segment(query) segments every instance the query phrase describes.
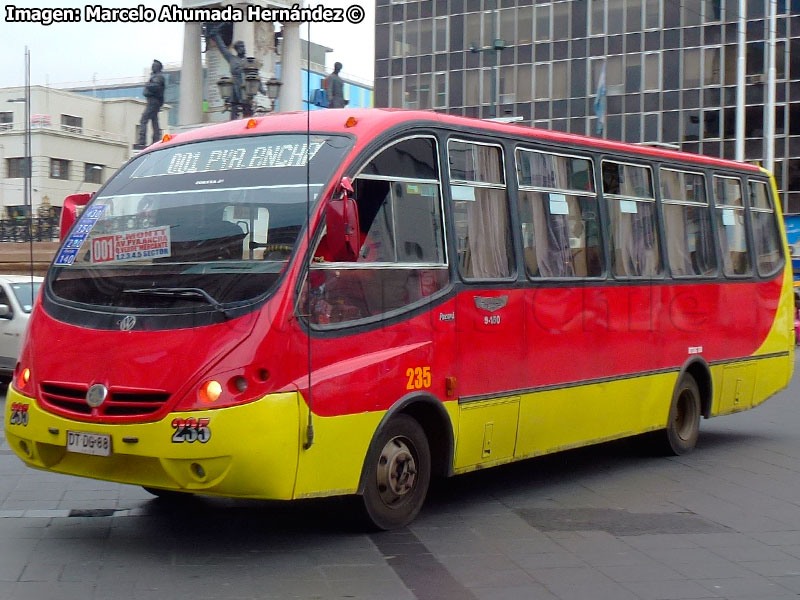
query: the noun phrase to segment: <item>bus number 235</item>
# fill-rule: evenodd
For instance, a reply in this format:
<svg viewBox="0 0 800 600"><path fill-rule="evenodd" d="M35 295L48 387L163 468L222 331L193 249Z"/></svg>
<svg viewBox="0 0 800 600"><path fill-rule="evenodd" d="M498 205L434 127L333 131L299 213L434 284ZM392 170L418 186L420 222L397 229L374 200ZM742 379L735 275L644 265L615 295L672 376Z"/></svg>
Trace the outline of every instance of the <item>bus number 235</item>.
<svg viewBox="0 0 800 600"><path fill-rule="evenodd" d="M407 384L407 390L413 390L427 388L431 387L431 369L428 365L424 367L418 367L414 368L410 367L406 370L406 375L408 379Z"/></svg>

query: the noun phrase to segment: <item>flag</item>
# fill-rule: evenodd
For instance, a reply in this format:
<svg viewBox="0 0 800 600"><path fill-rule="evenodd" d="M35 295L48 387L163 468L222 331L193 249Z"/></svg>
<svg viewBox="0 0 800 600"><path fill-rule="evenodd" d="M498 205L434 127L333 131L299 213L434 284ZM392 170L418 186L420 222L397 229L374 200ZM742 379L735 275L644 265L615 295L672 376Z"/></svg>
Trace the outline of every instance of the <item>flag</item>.
<svg viewBox="0 0 800 600"><path fill-rule="evenodd" d="M597 135L602 135L604 127L604 119L606 108L606 96L607 92L606 87L606 61L604 61L601 70L598 82L594 107L595 114L597 118L596 129L595 131Z"/></svg>

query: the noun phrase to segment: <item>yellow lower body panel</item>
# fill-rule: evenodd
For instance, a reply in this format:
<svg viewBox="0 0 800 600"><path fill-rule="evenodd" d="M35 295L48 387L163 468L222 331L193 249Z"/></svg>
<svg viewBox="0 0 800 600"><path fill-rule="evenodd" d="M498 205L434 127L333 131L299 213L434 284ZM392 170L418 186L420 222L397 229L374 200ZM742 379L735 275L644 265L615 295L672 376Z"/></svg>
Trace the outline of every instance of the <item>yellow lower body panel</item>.
<svg viewBox="0 0 800 600"><path fill-rule="evenodd" d="M515 457L520 458L539 455L656 430L666 427L673 392L678 374L673 372L540 392L524 395L520 408L520 423Z"/></svg>
<svg viewBox="0 0 800 600"><path fill-rule="evenodd" d="M95 424L66 419L41 410L33 399L23 396L9 386L5 419L8 445L28 466L61 473L163 489L232 497L272 499L287 499L356 493L363 463L375 430L386 411L331 417L314 416L314 443L306 449L308 409L303 397L296 393L274 394L241 406L205 411L172 413L158 422L133 424ZM111 452L109 456L96 456L66 451L68 431L111 435ZM210 435L206 442L175 442L173 420L207 418ZM25 405L27 417L24 424L12 424L13 405Z"/></svg>
<svg viewBox="0 0 800 600"><path fill-rule="evenodd" d="M165 489L228 496L279 499L293 499L297 469L300 434L300 399L296 393L275 394L245 405L208 411L173 413L158 422L134 424L102 424L81 422L60 417L41 410L34 401L9 387L5 413L6 439L11 449L29 466L61 473ZM84 432L109 435L112 439L110 456L97 456L67 451L67 432ZM190 418L209 418L207 442L174 441L176 430L172 420ZM27 419L12 419L12 408L26 406ZM12 420L26 423L11 424Z"/></svg>

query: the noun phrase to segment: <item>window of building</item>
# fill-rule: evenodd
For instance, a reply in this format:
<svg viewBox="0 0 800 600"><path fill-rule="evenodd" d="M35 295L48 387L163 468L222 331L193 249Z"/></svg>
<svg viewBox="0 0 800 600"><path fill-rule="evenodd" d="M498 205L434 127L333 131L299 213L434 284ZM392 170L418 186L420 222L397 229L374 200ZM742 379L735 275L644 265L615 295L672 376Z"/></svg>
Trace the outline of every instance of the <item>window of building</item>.
<svg viewBox="0 0 800 600"><path fill-rule="evenodd" d="M786 79L786 56L787 44L786 40L781 40L776 42L776 53L775 57L776 75L776 80L781 80Z"/></svg>
<svg viewBox="0 0 800 600"><path fill-rule="evenodd" d="M657 29L662 27L662 12L661 0L645 0L645 27L648 29Z"/></svg>
<svg viewBox="0 0 800 600"><path fill-rule="evenodd" d="M642 60L642 55L638 53L630 53L626 56L625 83L625 93L641 92L641 72L642 68L641 64Z"/></svg>
<svg viewBox="0 0 800 600"><path fill-rule="evenodd" d="M466 71L465 106L475 106L480 104L480 90L481 78L480 80L481 71L474 69Z"/></svg>
<svg viewBox="0 0 800 600"><path fill-rule="evenodd" d="M511 10L515 17L516 34L517 44L529 44L533 42L534 25L533 18L533 7L521 7Z"/></svg>
<svg viewBox="0 0 800 600"><path fill-rule="evenodd" d="M68 132L75 133L82 133L83 123L83 119L79 117L63 114L61 116L61 129Z"/></svg>
<svg viewBox="0 0 800 600"><path fill-rule="evenodd" d="M720 111L715 109L716 110L707 110L703 112L703 139L720 139Z"/></svg>
<svg viewBox="0 0 800 600"><path fill-rule="evenodd" d="M620 34L625 32L624 24L625 26L624 0L607 0L607 31L609 35Z"/></svg>
<svg viewBox="0 0 800 600"><path fill-rule="evenodd" d="M26 168L25 170L26 161L26 157L15 157L7 159L8 178L24 178L26 175Z"/></svg>
<svg viewBox="0 0 800 600"><path fill-rule="evenodd" d="M536 8L536 36L535 41L538 42L549 40L551 39L551 25L552 19L551 15L552 7L549 3L546 5L538 5Z"/></svg>
<svg viewBox="0 0 800 600"><path fill-rule="evenodd" d="M485 105L492 104L494 103L496 99L492 97L493 91L497 89L496 85L496 81L493 82L496 76L495 70L490 68L484 68L482 71L482 86L481 103Z"/></svg>
<svg viewBox="0 0 800 600"><path fill-rule="evenodd" d="M701 3L696 1L688 1L681 3L682 9L682 26L688 26L699 25L701 22Z"/></svg>
<svg viewBox="0 0 800 600"><path fill-rule="evenodd" d="M598 202L595 190L592 163L589 158L552 154L518 148L516 152L524 259L528 276L551 278L597 277L603 274L603 263Z"/></svg>
<svg viewBox="0 0 800 600"><path fill-rule="evenodd" d="M516 102L530 102L532 98L531 94L532 86L532 66L528 64L524 65L518 65L516 68L516 89L514 90Z"/></svg>
<svg viewBox="0 0 800 600"><path fill-rule="evenodd" d="M447 72L441 72L434 75L434 92L435 90L434 108L446 108L448 104L447 97Z"/></svg>
<svg viewBox="0 0 800 600"><path fill-rule="evenodd" d="M644 62L644 75L643 79L644 83L644 90L646 91L661 90L661 55L659 52L645 53Z"/></svg>
<svg viewBox="0 0 800 600"><path fill-rule="evenodd" d="M419 26L419 54L423 55L432 53L433 49L433 23L432 19L422 19L418 22Z"/></svg>
<svg viewBox="0 0 800 600"><path fill-rule="evenodd" d="M403 108L403 103L404 92L403 87L403 77L392 77L390 80L390 107Z"/></svg>
<svg viewBox="0 0 800 600"><path fill-rule="evenodd" d="M392 43L391 50L391 56L396 57L401 57L405 55L405 50L403 42L404 24L402 23L392 23L391 26Z"/></svg>
<svg viewBox="0 0 800 600"><path fill-rule="evenodd" d="M445 17L435 19L434 32L434 48L435 52L446 52L448 48L448 19Z"/></svg>
<svg viewBox="0 0 800 600"><path fill-rule="evenodd" d="M588 5L590 24L590 35L602 35L606 32L605 17L605 0L590 0Z"/></svg>
<svg viewBox="0 0 800 600"><path fill-rule="evenodd" d="M545 99L550 97L550 63L535 64L535 75L534 98L537 99Z"/></svg>
<svg viewBox="0 0 800 600"><path fill-rule="evenodd" d="M704 20L706 23L720 21L721 17L723 0L703 0Z"/></svg>
<svg viewBox="0 0 800 600"><path fill-rule="evenodd" d="M459 272L464 279L497 279L508 278L513 274L514 254L509 219L508 198L505 184L502 147L493 145L454 140L450 140L448 146L451 192L453 203L456 234Z"/></svg>
<svg viewBox="0 0 800 600"><path fill-rule="evenodd" d="M741 276L751 274L751 269L745 225L744 204L740 181L735 178L718 176L714 176L714 194L717 229L721 252L723 272L728 276Z"/></svg>
<svg viewBox="0 0 800 600"><path fill-rule="evenodd" d="M50 158L50 178L56 179L69 180L69 160Z"/></svg>
<svg viewBox="0 0 800 600"><path fill-rule="evenodd" d="M570 9L573 3L569 2L558 2L553 5L553 40L563 40L570 39Z"/></svg>
<svg viewBox="0 0 800 600"><path fill-rule="evenodd" d="M89 183L102 184L103 166L98 164L86 163L84 170L84 182Z"/></svg>
<svg viewBox="0 0 800 600"><path fill-rule="evenodd" d="M708 47L704 48L703 83L704 86L719 86L721 83L721 47Z"/></svg>
<svg viewBox="0 0 800 600"><path fill-rule="evenodd" d="M415 75L407 75L405 78L405 85L404 98L402 108L415 109L419 108L418 85L418 77Z"/></svg>
<svg viewBox="0 0 800 600"><path fill-rule="evenodd" d="M700 72L701 50L697 48L683 50L683 88L696 88L700 86L701 76Z"/></svg>
<svg viewBox="0 0 800 600"><path fill-rule="evenodd" d="M644 115L644 141L652 142L653 141L660 141L660 121L661 113L649 113Z"/></svg>
<svg viewBox="0 0 800 600"><path fill-rule="evenodd" d="M611 253L612 271L616 277L653 277L661 274L662 266L659 248L655 198L653 188L652 172L649 167L611 161L602 161L603 192L607 202L611 226Z"/></svg>
<svg viewBox="0 0 800 600"><path fill-rule="evenodd" d="M325 255L330 251L324 235L317 248L317 260L313 261L299 307L311 306L309 317L312 323L319 325L343 323L392 313L423 301L443 288L449 281L445 255L440 182L435 139L424 137L412 137L390 146L367 164L355 179L355 198L358 209L361 244L356 259L343 262L336 257Z"/></svg>
<svg viewBox="0 0 800 600"><path fill-rule="evenodd" d="M750 217L755 247L755 258L759 275L765 276L775 273L783 264L783 258L781 250L781 243L776 214L767 183L760 181L750 181L748 185L750 201Z"/></svg>
<svg viewBox="0 0 800 600"><path fill-rule="evenodd" d="M465 20L465 40L468 47L472 46L479 47L481 46L481 29L482 19L480 13L471 13L466 15Z"/></svg>
<svg viewBox="0 0 800 600"><path fill-rule="evenodd" d="M643 8L642 0L626 0L626 24L625 33L638 32L643 30L642 14Z"/></svg>
<svg viewBox="0 0 800 600"><path fill-rule="evenodd" d="M763 41L759 41L746 44L746 75L757 75L765 73L765 45Z"/></svg>
<svg viewBox="0 0 800 600"><path fill-rule="evenodd" d="M667 256L673 277L685 277L711 275L716 271L716 260L712 227L705 186L705 177L701 174L662 168L660 172L660 184L666 239Z"/></svg>
<svg viewBox="0 0 800 600"><path fill-rule="evenodd" d="M13 125L13 112L0 112L0 131L5 130L10 130Z"/></svg>
<svg viewBox="0 0 800 600"><path fill-rule="evenodd" d="M499 11L499 37L504 40L506 46L508 47L516 45L516 32L517 22L516 18L517 10L512 8Z"/></svg>
<svg viewBox="0 0 800 600"><path fill-rule="evenodd" d="M569 97L569 61L559 61L552 64L552 90L551 97L554 99L564 99Z"/></svg>

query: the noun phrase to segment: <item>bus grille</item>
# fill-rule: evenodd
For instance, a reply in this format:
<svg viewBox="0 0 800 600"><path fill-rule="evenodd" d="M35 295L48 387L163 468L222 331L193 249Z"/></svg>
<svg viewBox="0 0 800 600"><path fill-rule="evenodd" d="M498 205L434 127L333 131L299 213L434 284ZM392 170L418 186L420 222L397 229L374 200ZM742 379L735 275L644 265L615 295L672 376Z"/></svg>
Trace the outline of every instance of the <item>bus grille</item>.
<svg viewBox="0 0 800 600"><path fill-rule="evenodd" d="M128 389L120 389L110 388L108 396L104 403L98 408L92 408L86 403L87 386L44 382L41 387L41 399L44 406L54 412L74 416L81 415L87 417L139 417L151 415L160 411L170 396L167 392L158 390Z"/></svg>

